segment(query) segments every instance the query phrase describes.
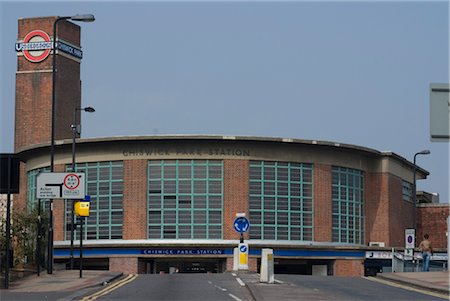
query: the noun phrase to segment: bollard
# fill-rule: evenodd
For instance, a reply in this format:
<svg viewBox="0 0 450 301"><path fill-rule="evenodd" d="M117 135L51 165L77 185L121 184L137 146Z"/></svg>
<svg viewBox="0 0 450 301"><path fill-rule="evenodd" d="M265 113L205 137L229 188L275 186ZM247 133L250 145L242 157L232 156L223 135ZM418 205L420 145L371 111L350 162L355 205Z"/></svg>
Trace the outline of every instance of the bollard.
<svg viewBox="0 0 450 301"><path fill-rule="evenodd" d="M238 271L239 267L239 251L237 247L233 249L233 271Z"/></svg>
<svg viewBox="0 0 450 301"><path fill-rule="evenodd" d="M260 282L270 283L274 283L274 266L273 249L262 249L261 267L260 274Z"/></svg>

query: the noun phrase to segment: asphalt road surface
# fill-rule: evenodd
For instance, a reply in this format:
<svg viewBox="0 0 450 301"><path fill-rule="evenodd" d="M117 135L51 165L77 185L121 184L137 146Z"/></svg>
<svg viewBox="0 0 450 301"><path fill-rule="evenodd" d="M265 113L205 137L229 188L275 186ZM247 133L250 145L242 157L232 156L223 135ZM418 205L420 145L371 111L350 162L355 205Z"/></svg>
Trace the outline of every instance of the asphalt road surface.
<svg viewBox="0 0 450 301"><path fill-rule="evenodd" d="M132 281L117 289L103 296L98 297L97 300L103 301L112 300L116 301L121 300L162 300L173 301L177 300L190 301L206 300L219 301L242 301L253 300L248 290L243 286L229 273L223 274L167 274L161 275L157 274L139 275Z"/></svg>
<svg viewBox="0 0 450 301"><path fill-rule="evenodd" d="M388 285L363 278L353 277L326 277L302 275L275 275L276 279L295 286L299 289L297 292L301 297L296 300L306 300L311 301L322 300L345 301L362 301L364 300L371 301L442 301L442 298L437 297L403 288Z"/></svg>

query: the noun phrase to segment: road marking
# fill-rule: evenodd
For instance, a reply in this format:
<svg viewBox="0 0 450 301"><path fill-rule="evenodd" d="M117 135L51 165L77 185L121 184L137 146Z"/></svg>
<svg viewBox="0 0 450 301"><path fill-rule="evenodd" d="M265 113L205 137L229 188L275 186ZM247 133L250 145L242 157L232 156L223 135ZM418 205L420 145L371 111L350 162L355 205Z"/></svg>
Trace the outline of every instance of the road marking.
<svg viewBox="0 0 450 301"><path fill-rule="evenodd" d="M213 286L221 290L222 291L226 291L228 290L217 285L215 285Z"/></svg>
<svg viewBox="0 0 450 301"><path fill-rule="evenodd" d="M284 282L280 280L274 279L275 282L279 284L283 284Z"/></svg>
<svg viewBox="0 0 450 301"><path fill-rule="evenodd" d="M236 278L236 280L241 286L245 286L245 284L240 278Z"/></svg>
<svg viewBox="0 0 450 301"><path fill-rule="evenodd" d="M449 295L434 292L420 289L404 285L390 281L376 278L374 277L362 277L362 278L367 280L384 284L395 287L401 288L407 290L416 292L429 295L447 300L449 300Z"/></svg>
<svg viewBox="0 0 450 301"><path fill-rule="evenodd" d="M236 277L237 275L238 274L232 273L232 276Z"/></svg>
<svg viewBox="0 0 450 301"><path fill-rule="evenodd" d="M93 301L100 297L105 295L117 289L134 280L139 276L135 274L131 274L119 281L89 296L84 297L79 301Z"/></svg>
<svg viewBox="0 0 450 301"><path fill-rule="evenodd" d="M243 301L241 299L237 297L232 294L229 293L228 295L232 298L237 301Z"/></svg>

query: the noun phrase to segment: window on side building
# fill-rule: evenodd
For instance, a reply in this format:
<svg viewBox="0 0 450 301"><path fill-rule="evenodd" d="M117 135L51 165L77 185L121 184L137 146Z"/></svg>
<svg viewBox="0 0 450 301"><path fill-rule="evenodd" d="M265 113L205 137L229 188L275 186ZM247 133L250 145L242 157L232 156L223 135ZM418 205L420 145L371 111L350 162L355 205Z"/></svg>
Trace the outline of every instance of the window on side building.
<svg viewBox="0 0 450 301"><path fill-rule="evenodd" d="M364 232L364 218L363 214L364 192L364 175L362 171L354 169L334 166L332 169L332 241L342 243L363 244L364 240L363 234Z"/></svg>

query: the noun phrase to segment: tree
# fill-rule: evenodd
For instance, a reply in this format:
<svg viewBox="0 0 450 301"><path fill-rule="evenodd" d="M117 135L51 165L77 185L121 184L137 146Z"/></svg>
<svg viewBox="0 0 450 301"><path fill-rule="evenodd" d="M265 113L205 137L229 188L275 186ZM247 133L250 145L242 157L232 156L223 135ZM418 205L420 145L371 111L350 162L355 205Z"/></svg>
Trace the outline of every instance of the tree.
<svg viewBox="0 0 450 301"><path fill-rule="evenodd" d="M11 215L11 244L14 256L13 262L15 266L23 267L26 266L37 266L37 256L36 258L39 219L38 210L34 209L30 212L13 212ZM41 266L43 262L43 255L45 251L46 241L45 237L46 229L48 224L47 219L47 214L41 212L41 219L39 235L41 239L40 247L41 259ZM6 220L2 218L0 229L1 231L0 242L2 254L5 254L6 242ZM2 268L5 266L3 263Z"/></svg>

